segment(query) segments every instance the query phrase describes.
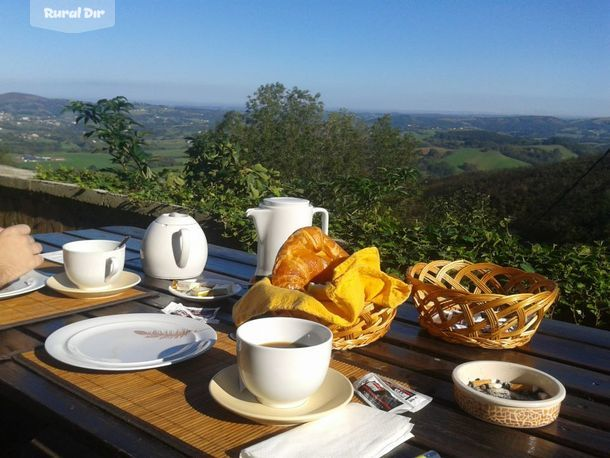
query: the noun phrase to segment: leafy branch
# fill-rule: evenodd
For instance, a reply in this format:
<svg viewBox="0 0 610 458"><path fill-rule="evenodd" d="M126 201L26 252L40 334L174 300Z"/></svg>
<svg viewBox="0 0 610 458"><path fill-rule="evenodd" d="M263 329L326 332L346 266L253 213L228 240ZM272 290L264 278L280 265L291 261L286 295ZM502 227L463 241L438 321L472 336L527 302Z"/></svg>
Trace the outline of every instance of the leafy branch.
<svg viewBox="0 0 610 458"><path fill-rule="evenodd" d="M111 99L101 99L94 103L90 103L79 101L72 101L66 106L65 111L69 110L76 115L75 124L83 123L84 126L90 128L84 133L84 137L100 140L104 145L101 149L111 155L112 162L120 165L123 171L128 175L134 168L142 178L148 179L153 177L153 173L148 165L149 155L143 150L145 133L137 129L142 126L132 118L129 113L133 106L124 96L118 96Z"/></svg>

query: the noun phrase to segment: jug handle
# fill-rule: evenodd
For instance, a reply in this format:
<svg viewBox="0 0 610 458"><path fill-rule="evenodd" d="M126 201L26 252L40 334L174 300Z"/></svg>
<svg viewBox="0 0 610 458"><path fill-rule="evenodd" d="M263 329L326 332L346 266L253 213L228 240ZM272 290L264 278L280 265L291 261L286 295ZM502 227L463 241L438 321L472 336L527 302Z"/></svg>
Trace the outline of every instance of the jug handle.
<svg viewBox="0 0 610 458"><path fill-rule="evenodd" d="M180 256L177 263L180 268L184 268L187 264L190 252L190 237L188 234L190 231L184 228L179 230L180 236Z"/></svg>
<svg viewBox="0 0 610 458"><path fill-rule="evenodd" d="M321 214L322 224L322 231L326 234L328 235L329 221L329 217L328 212L326 209L319 207L315 207L313 210L313 214L319 213Z"/></svg>

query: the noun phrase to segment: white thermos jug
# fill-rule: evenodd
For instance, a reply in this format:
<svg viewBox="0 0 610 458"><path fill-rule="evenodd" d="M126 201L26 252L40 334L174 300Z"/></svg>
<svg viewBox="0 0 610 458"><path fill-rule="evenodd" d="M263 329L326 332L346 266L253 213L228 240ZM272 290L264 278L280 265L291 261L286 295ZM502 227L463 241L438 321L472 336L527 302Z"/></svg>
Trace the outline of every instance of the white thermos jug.
<svg viewBox="0 0 610 458"><path fill-rule="evenodd" d="M322 230L328 235L328 227L329 217L326 209L312 206L308 200L291 197L274 197L263 199L258 208L251 208L246 211L246 216L253 219L257 234L257 265L255 276L259 277L271 275L278 251L289 236L299 228L311 226L314 214L320 213L322 218Z"/></svg>

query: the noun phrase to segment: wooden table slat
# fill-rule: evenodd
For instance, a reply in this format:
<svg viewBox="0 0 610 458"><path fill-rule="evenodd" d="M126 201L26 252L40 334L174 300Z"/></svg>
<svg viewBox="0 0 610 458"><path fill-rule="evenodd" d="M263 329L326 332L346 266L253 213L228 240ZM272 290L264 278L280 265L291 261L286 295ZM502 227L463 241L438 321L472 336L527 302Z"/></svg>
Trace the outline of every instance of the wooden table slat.
<svg viewBox="0 0 610 458"><path fill-rule="evenodd" d="M210 444L209 440L201 436L202 430L208 429L212 430L224 424L223 428L237 433L248 434L251 439L260 440L260 435L266 435L270 432L281 432L282 428L253 425L246 422L241 424L231 421L232 416L210 403L209 395L204 395L204 389L193 383L195 378L204 381L203 385L207 385L207 381L230 357L224 352L229 351L234 352L234 343L228 342L228 346L222 346L222 350L212 351L198 359L199 363L188 369L185 364L160 371L155 370L138 372L138 379L126 379L124 374L91 374L87 373L73 374L60 367L55 369L51 366L40 367L41 374L46 376L47 371L53 371L47 376L65 388L74 383L74 393L87 398L93 396L97 404L124 418L128 415L135 415L139 422L144 421L143 428L154 427L163 429L171 428L192 445L214 454L221 450L229 454L235 441L225 439L219 442L224 445ZM484 437L479 437L475 445L478 449L482 446L491 447L502 440L507 441L503 451L514 456L521 456L529 445L524 439L530 434L519 430L511 430L486 424L481 427L487 431ZM141 402L149 398L146 389L153 382L154 392L161 390L169 397L173 397L175 402L185 402L174 398L183 383L187 392L187 402L184 406L187 412L168 410L167 402L160 400L154 405L148 401L144 407ZM416 427L428 419L438 422L446 421L448 416L462 417L453 408L436 404L432 410L429 406L419 414L412 414ZM559 451L568 452L565 447L541 437L535 437L539 450ZM198 422L197 437L189 437L176 423L177 416L191 424ZM479 421L473 418L461 418L462 427L480 430ZM29 368L37 370L38 355L26 355L22 362ZM202 364L205 358L218 363L218 368L212 364ZM163 419L151 414L159 411L166 412ZM575 442L576 438L565 436L564 441L571 439ZM589 447L589 451L598 452L595 448ZM581 444L589 446L590 440ZM444 412L440 418L437 412ZM363 373L361 368L357 373Z"/></svg>
<svg viewBox="0 0 610 458"><path fill-rule="evenodd" d="M137 239L142 240L147 229L138 227L128 226L105 226L100 228L101 229L108 232L112 232L117 233L124 236L129 235Z"/></svg>
<svg viewBox="0 0 610 458"><path fill-rule="evenodd" d="M81 313L52 319L37 323L29 324L22 327L23 330L43 342L49 335L60 328L75 322L88 318L84 313ZM111 310L114 307L110 307Z"/></svg>
<svg viewBox="0 0 610 458"><path fill-rule="evenodd" d="M82 230L66 231L65 234L73 235L80 238L100 240L119 241L123 239L124 237L120 235L104 231L97 229L80 229ZM131 238L127 240L126 245L127 250L133 251L139 253L141 246L141 241L138 239Z"/></svg>
<svg viewBox="0 0 610 458"><path fill-rule="evenodd" d="M610 332L600 329L580 325L576 326L570 323L563 322L558 320L546 319L540 324L539 332L548 335L559 337L565 340L573 340L579 342L585 343L610 349Z"/></svg>
<svg viewBox="0 0 610 458"><path fill-rule="evenodd" d="M229 276L229 274L233 277L241 281L246 282L250 281L254 273L254 267L218 258L208 257L205 267L205 271L212 273L216 273ZM141 271L143 270L141 260L137 258L125 262L125 266L131 269Z"/></svg>
<svg viewBox="0 0 610 458"><path fill-rule="evenodd" d="M44 243L50 246L54 247L52 251L60 249L66 243L78 240L85 240L85 238L79 237L73 235L69 235L64 233L45 233L43 234L33 234L33 237L36 241Z"/></svg>
<svg viewBox="0 0 610 458"><path fill-rule="evenodd" d="M34 234L33 236L36 241L42 244L43 248L43 253L61 250L63 245L70 242L82 240L88 240L77 236L78 235L63 233L54 233L52 234ZM128 248L125 253L126 266L130 260L140 259L139 251L136 251ZM108 238L107 240L112 240Z"/></svg>
<svg viewBox="0 0 610 458"><path fill-rule="evenodd" d="M400 322L394 322L389 333L383 338L386 342L412 349L433 359L435 356L449 359L458 362L463 362L471 360L496 360L509 361L537 368L552 375L558 379L566 386L586 396L591 396L597 399L610 398L610 376L608 375L573 366L511 350L489 350L472 347L450 344L430 336L423 330L417 327Z"/></svg>
<svg viewBox="0 0 610 458"><path fill-rule="evenodd" d="M18 328L13 329L7 329L0 332L0 361L10 359L14 354L28 351L38 346L42 341Z"/></svg>
<svg viewBox="0 0 610 458"><path fill-rule="evenodd" d="M549 335L564 339L605 348L610 349L610 332L604 330L560 321L547 318L543 320L536 334ZM418 313L415 307L412 303L407 303L400 307L397 314L397 319L409 322L414 324L418 324Z"/></svg>
<svg viewBox="0 0 610 458"><path fill-rule="evenodd" d="M511 350L518 351L530 354L539 357L544 357L576 366L605 373L610 375L610 348L602 347L585 342L545 334L539 330L533 337L528 344ZM418 326L417 321L412 319L417 315L412 306L407 304L400 308L398 321L401 321ZM543 323L547 321L552 320L544 320Z"/></svg>
<svg viewBox="0 0 610 458"><path fill-rule="evenodd" d="M60 422L80 429L81 433L91 436L92 444L109 444L117 455L157 457L176 457L185 456L185 453L168 446L149 434L124 422L117 422L115 417L102 411L97 407L72 395L56 385L11 361L0 363L0 395L23 399L22 403L32 404L32 414L47 415L52 415L55 422Z"/></svg>
<svg viewBox="0 0 610 458"><path fill-rule="evenodd" d="M391 377L407 380L415 390L427 393L436 399L445 401L453 404L453 385L451 381L451 372L457 363L437 357L430 361L417 352L384 342L378 342L355 352L337 354L336 358L354 363L366 364L368 369L375 372L375 363L384 362L384 372L389 373ZM585 398L569 394L562 404L561 416L569 420L579 422L606 431L610 431L610 406L606 404L589 400Z"/></svg>

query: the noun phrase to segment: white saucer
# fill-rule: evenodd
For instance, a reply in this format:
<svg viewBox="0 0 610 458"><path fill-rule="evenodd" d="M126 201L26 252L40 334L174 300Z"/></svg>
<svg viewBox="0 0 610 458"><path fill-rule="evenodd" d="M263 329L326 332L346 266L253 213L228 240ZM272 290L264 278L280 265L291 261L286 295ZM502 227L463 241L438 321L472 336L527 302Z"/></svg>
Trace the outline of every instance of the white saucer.
<svg viewBox="0 0 610 458"><path fill-rule="evenodd" d="M212 301L230 297L240 292L242 288L239 284L223 281L220 280L216 282L210 280L205 282L210 284L214 283L225 284L230 284L231 291L229 294L216 296L207 296L201 297L189 295L174 288L170 285L167 290L174 295L185 299L191 301L201 302L208 301Z"/></svg>
<svg viewBox="0 0 610 458"><path fill-rule="evenodd" d="M189 318L158 313L138 313L103 316L80 321L63 327L52 333L45 341L45 349L51 356L64 363L83 368L110 371L126 371L139 370L171 365L194 357L210 349L218 339L216 333L209 325Z"/></svg>
<svg viewBox="0 0 610 458"><path fill-rule="evenodd" d="M45 286L48 276L42 274L34 270L32 270L0 290L0 299L16 296L37 290Z"/></svg>
<svg viewBox="0 0 610 458"><path fill-rule="evenodd" d="M344 375L329 367L327 375L320 389L309 398L306 403L296 408L290 408L286 409L269 407L262 404L246 389L241 390L237 365L232 365L218 372L211 380L209 386L210 393L216 402L231 412L259 423L283 425L299 424L315 420L326 415L350 402L353 396L353 387L351 383Z"/></svg>
<svg viewBox="0 0 610 458"><path fill-rule="evenodd" d="M138 284L141 280L140 276L134 273L127 271L123 271L109 286L102 289L81 289L69 280L65 272L57 274L49 278L46 283L48 287L67 296L77 298L88 298L113 296Z"/></svg>

